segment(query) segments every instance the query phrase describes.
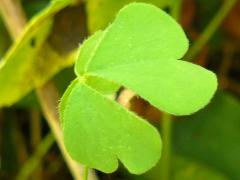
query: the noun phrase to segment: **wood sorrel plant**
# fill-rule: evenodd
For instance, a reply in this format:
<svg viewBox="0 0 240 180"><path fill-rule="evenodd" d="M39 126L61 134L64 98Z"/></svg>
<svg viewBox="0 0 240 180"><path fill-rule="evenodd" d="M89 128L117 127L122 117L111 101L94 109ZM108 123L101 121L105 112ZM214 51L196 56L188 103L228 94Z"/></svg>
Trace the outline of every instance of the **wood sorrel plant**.
<svg viewBox="0 0 240 180"><path fill-rule="evenodd" d="M160 136L157 130L146 121L127 110L114 101L106 97L106 94L114 92L122 85L134 91L153 105L163 111L175 115L187 115L197 111L205 106L211 98L216 90L217 84L216 76L211 72L197 65L180 60L186 52L188 48L188 41L181 27L167 13L152 5L141 3L132 3L123 8L119 13L113 23L103 31L99 31L89 38L84 43L80 48L78 57L75 66L75 72L77 77L68 88L62 98L60 105L60 114L65 146L73 159L90 167L108 173L115 171L118 166L118 159L122 162L127 169L132 173L137 174L143 173L153 167L160 158L162 146Z"/></svg>

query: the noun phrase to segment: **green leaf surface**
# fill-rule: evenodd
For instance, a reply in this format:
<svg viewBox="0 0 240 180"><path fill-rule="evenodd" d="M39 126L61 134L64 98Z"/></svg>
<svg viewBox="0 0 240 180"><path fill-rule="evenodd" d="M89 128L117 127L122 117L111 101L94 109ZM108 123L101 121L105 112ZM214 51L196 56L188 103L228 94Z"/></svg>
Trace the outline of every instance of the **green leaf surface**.
<svg viewBox="0 0 240 180"><path fill-rule="evenodd" d="M131 89L157 107L166 112L177 115L185 115L190 114L204 107L213 95L217 86L216 76L211 72L196 65L186 62L178 60L184 55L188 48L188 41L181 27L165 12L154 6L142 3L132 3L121 10L113 23L103 32L97 33L87 41L85 47L80 51L79 58L76 64L75 71L78 76L85 73L89 76L98 76L125 86ZM83 55L88 53L88 57Z"/></svg>
<svg viewBox="0 0 240 180"><path fill-rule="evenodd" d="M172 180L216 180L228 180L228 178L218 171L217 172L214 168L207 166L207 165L191 159L185 157L173 155L172 166Z"/></svg>
<svg viewBox="0 0 240 180"><path fill-rule="evenodd" d="M186 115L194 112L205 106L209 101L216 89L215 76L214 74L200 67L201 66L194 65L184 61L171 62L153 61L151 62L141 62L134 64L132 63L121 66L106 69L102 71L97 71L96 74L103 78L109 79L125 86L135 91L142 97L148 100L152 104L162 110L169 113L176 115Z"/></svg>
<svg viewBox="0 0 240 180"><path fill-rule="evenodd" d="M46 43L45 42L48 37L50 33L53 22L53 17L58 11L71 4L76 0L60 0L58 1L53 1L47 8L31 19L21 36L16 41L9 50L1 62L0 67L0 82L1 86L0 91L0 106L7 106L11 105L17 101L25 95L32 89L37 86L41 85L45 82L54 74L60 69L73 63L73 58L74 52L70 53L64 57L57 54L53 49L53 48ZM46 59L48 61L46 64Z"/></svg>
<svg viewBox="0 0 240 180"><path fill-rule="evenodd" d="M98 31L87 39L80 47L79 49L79 53L75 64L75 72L79 77L84 75L84 74L86 70L86 66L87 64L94 54L95 51L97 47L96 45L97 45L100 39L103 35L103 31ZM87 77L87 83L95 89L100 92L104 94L109 94L117 91L118 88L119 90L120 85L117 84L112 81L107 80L103 78L96 76L91 76Z"/></svg>
<svg viewBox="0 0 240 180"><path fill-rule="evenodd" d="M106 28L111 21L115 18L115 16L120 9L125 5L132 2L144 2L153 4L161 8L164 8L168 6L172 1L173 0L116 0L87 0L86 3L86 7L88 15L88 28L91 34L98 30Z"/></svg>
<svg viewBox="0 0 240 180"><path fill-rule="evenodd" d="M1 86L0 91L0 106L5 105L10 105L22 96L25 91L30 88L32 81L32 69L33 57L37 55L38 52L41 47L41 45L46 39L52 24L52 20L48 20L43 23L41 27L32 29L21 41L16 43L8 52L8 53L5 57L1 62L0 67L0 82ZM34 47L31 46L31 42L34 39L38 40Z"/></svg>
<svg viewBox="0 0 240 180"><path fill-rule="evenodd" d="M80 81L74 81L63 97L59 108L62 110L62 126L64 134L64 139L65 145L70 155L77 161L107 173L115 171L118 166L118 159L124 164L131 173L138 174L142 173L153 167L157 162L160 157L161 151L161 144L160 137L156 129L139 117L128 111L115 102L108 99L89 86Z"/></svg>
<svg viewBox="0 0 240 180"><path fill-rule="evenodd" d="M64 118L64 112L66 108L68 101L69 96L72 90L75 86L75 84L79 81L76 79L72 81L70 85L69 85L67 89L64 93L61 99L61 102L59 106L59 113L61 122L61 126L64 127L63 123L65 122L63 122Z"/></svg>
<svg viewBox="0 0 240 180"><path fill-rule="evenodd" d="M85 75L84 74L86 70L87 63L91 61L91 60L94 55L97 48L97 44L98 44L103 35L103 31L99 31L97 32L91 36L86 40L84 42L80 47L79 49L79 53L75 64L75 73L79 76Z"/></svg>
<svg viewBox="0 0 240 180"><path fill-rule="evenodd" d="M239 170L240 158L239 154L240 150L240 145L239 141L240 137L240 104L238 99L231 95L225 92L218 92L212 102L203 110L191 116L182 118L177 121L175 121L173 130L174 134L173 138L174 140L174 149L178 154L195 159L209 165L210 166L227 175L231 179L240 179L240 172Z"/></svg>
<svg viewBox="0 0 240 180"><path fill-rule="evenodd" d="M97 77L93 76L91 76L87 78L87 84L92 87L94 87L94 89L101 93L106 95L110 95L117 92L117 91L120 87L121 86L117 84L112 81L109 81L104 78L103 78L96 76Z"/></svg>

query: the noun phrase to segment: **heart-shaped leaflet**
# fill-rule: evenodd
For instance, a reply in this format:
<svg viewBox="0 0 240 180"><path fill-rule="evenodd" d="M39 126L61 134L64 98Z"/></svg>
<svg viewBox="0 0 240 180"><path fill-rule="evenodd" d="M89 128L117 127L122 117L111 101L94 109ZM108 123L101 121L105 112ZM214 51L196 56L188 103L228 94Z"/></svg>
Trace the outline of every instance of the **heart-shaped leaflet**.
<svg viewBox="0 0 240 180"><path fill-rule="evenodd" d="M91 37L81 46L78 58L75 65L75 72L78 78L69 86L62 99L60 106L60 113L64 137L64 142L69 153L74 159L93 168L106 172L113 172L118 166L118 159L122 162L129 171L136 174L142 173L154 166L160 157L161 147L161 141L156 129L140 118L125 109L112 100L106 98L103 94L105 87L111 87L116 88L116 84L122 85L133 90L152 104L162 110L169 113L177 115L184 115L192 113L202 108L209 102L215 91L217 86L217 81L215 75L211 72L199 66L183 61L179 60L188 49L188 41L181 27L167 14L155 6L142 3L133 3L126 6L120 11L115 20L106 30L98 32ZM89 80L95 78L95 82L99 80L104 83L104 87L100 88Z"/></svg>
<svg viewBox="0 0 240 180"><path fill-rule="evenodd" d="M91 167L107 173L115 171L118 166L118 159L133 173L138 174L142 173L154 166L160 157L161 151L161 144L160 137L156 129L147 122L134 114L126 110L115 102L108 99L86 84L75 80L71 85L67 101L64 102L63 119L62 125L64 134L64 143L72 158Z"/></svg>
<svg viewBox="0 0 240 180"><path fill-rule="evenodd" d="M206 105L214 94L217 86L217 82L215 74L201 67L185 61L179 60L186 52L188 48L188 41L181 27L166 13L155 6L142 3L132 3L121 10L112 24L103 32L99 32L93 36L90 47L88 52L88 56L85 56L84 50L80 54L75 67L75 72L79 77L86 73L90 76L101 77L125 86L131 89L155 106L164 111L176 115L185 115L193 113Z"/></svg>

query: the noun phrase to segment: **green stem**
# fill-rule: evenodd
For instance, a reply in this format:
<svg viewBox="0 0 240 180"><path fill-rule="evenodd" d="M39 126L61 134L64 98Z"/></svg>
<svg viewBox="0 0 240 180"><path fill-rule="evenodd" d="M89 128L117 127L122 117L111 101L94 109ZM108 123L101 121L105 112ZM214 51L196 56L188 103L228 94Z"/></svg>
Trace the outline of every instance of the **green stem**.
<svg viewBox="0 0 240 180"><path fill-rule="evenodd" d="M89 168L88 166L85 166L83 177L83 180L88 180L88 176Z"/></svg>
<svg viewBox="0 0 240 180"><path fill-rule="evenodd" d="M31 139L30 137L31 142L31 146L33 151L35 151L38 146L38 145L41 141L41 116L40 111L34 108L30 110L30 114L31 118L30 125ZM32 178L36 180L38 180L42 179L42 167L41 162L32 174Z"/></svg>
<svg viewBox="0 0 240 180"><path fill-rule="evenodd" d="M238 0L226 0L222 7L221 7L212 20L202 33L198 38L185 56L184 60L185 59L191 61L193 61L193 58L197 56L197 55L205 44L206 44L218 28L228 13L232 8L237 1Z"/></svg>
<svg viewBox="0 0 240 180"><path fill-rule="evenodd" d="M164 113L163 112L162 119L162 134L163 146L163 150L161 162L161 174L160 172L161 178L159 179L168 180L170 175L170 171L171 153L171 139L172 121L172 117L170 114Z"/></svg>
<svg viewBox="0 0 240 180"><path fill-rule="evenodd" d="M34 153L26 162L21 169L19 173L16 178L18 180L30 179L29 178L29 177L32 173L39 165L41 162L43 157L48 151L53 144L54 142L54 135L53 137L52 133L49 133L42 141L39 145Z"/></svg>

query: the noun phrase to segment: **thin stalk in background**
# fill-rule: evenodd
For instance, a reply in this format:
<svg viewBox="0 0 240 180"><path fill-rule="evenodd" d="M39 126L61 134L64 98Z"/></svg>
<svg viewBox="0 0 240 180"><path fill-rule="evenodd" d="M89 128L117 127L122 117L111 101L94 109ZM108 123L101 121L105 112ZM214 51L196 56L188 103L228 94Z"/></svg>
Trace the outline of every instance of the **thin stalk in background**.
<svg viewBox="0 0 240 180"><path fill-rule="evenodd" d="M224 19L227 15L234 5L238 0L225 0L223 5L222 6L205 29L191 47L185 57L183 58L189 61L194 61L193 57L194 58L196 57L203 47L209 40L213 35L221 24Z"/></svg>
<svg viewBox="0 0 240 180"><path fill-rule="evenodd" d="M170 114L164 113L162 115L161 123L162 121L161 132L162 136L163 146L162 156L160 164L160 179L167 180L171 179L170 178L171 162L171 154L172 150L171 149L172 125L172 117Z"/></svg>
<svg viewBox="0 0 240 180"><path fill-rule="evenodd" d="M41 142L41 116L40 111L34 108L30 110L30 118L31 116L30 125L30 132L31 136L30 139L31 143L31 147L32 151L36 151L38 146ZM37 168L36 168L32 174L32 176L35 180L39 180L42 179L42 165L43 164L39 163Z"/></svg>
<svg viewBox="0 0 240 180"><path fill-rule="evenodd" d="M22 6L21 5L19 0L0 0L0 12L3 18L3 19L7 19L5 22L6 25L8 30L10 31L10 36L13 38L11 39L16 39L22 31L22 26L23 28L26 24L26 17L22 8L18 8ZM18 18L21 17L23 18ZM7 7L9 8L6 8Z"/></svg>
<svg viewBox="0 0 240 180"><path fill-rule="evenodd" d="M16 180L22 180L29 179L30 176L36 169L41 163L41 161L44 156L53 144L54 142L54 135L53 137L52 133L49 133L42 141L38 146L36 149L36 150L32 156L26 161L18 174L16 178ZM35 178L37 178L36 176Z"/></svg>

